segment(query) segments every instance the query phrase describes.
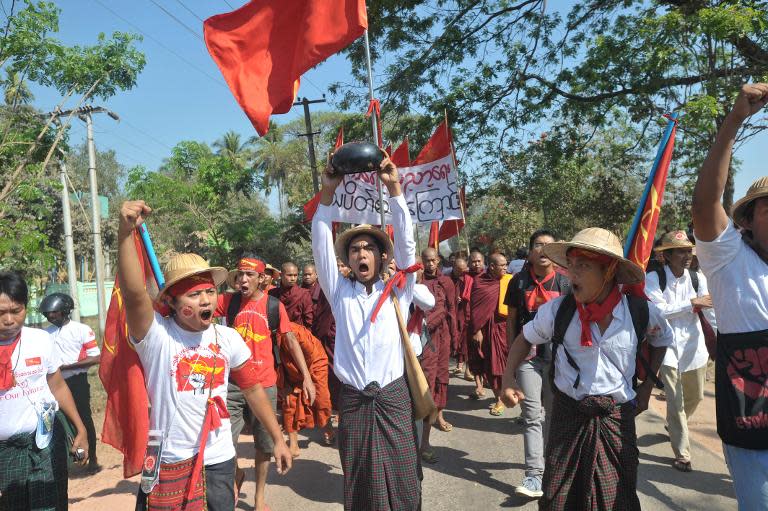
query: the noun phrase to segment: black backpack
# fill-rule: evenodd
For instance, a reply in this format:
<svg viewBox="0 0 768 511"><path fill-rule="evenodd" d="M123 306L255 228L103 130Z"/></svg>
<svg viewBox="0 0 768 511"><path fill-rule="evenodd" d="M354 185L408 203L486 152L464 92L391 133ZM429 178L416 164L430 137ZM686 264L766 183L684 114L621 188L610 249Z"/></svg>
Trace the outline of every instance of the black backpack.
<svg viewBox="0 0 768 511"><path fill-rule="evenodd" d="M665 267L655 267L649 270L647 273L653 272L657 274L659 283L660 290L663 292L666 288L667 280ZM698 293L699 287L699 281L698 272L689 270L689 275L690 275L693 287L696 293Z"/></svg>
<svg viewBox="0 0 768 511"><path fill-rule="evenodd" d="M629 310L636 336L638 340L636 359L636 373L633 377L632 382L633 389L637 387L638 373L638 361L647 376L651 378L657 388L664 389L663 383L651 371L649 362L642 352L642 346L646 341L646 336L649 320L649 312L648 301L643 298L630 295L627 295ZM580 369L564 345L564 335L577 309L576 300L572 294L568 294L562 301L556 314L552 339L553 352L552 359L553 366L550 375L554 379L554 367L557 350L562 345L568 364L578 373L572 388L578 388L580 381Z"/></svg>
<svg viewBox="0 0 768 511"><path fill-rule="evenodd" d="M274 360L275 368L278 368L281 363L277 333L279 326L280 319L279 312L279 299L274 296L267 294L267 313L268 327L270 331L272 343L272 349ZM235 317L240 310L243 296L239 293L234 293L227 309L226 317L228 326L233 326Z"/></svg>

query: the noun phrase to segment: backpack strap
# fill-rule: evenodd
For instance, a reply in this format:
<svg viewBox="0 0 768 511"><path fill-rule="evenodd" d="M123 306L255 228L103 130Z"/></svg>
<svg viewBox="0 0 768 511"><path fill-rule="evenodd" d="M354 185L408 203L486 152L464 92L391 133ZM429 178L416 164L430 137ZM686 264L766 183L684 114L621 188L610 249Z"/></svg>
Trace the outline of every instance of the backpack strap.
<svg viewBox="0 0 768 511"><path fill-rule="evenodd" d="M650 362L643 354L641 348L642 343L647 342L646 337L649 321L649 307L648 302L645 298L632 295L627 295L628 306L630 313L637 340L638 340L636 361L639 361L643 368L647 378L650 378L658 389L664 389L664 385L655 374L651 371ZM637 377L633 375L633 388L637 388Z"/></svg>
<svg viewBox="0 0 768 511"><path fill-rule="evenodd" d="M226 315L227 326L234 329L234 321L237 314L239 312L242 301L242 293L237 292L233 294L232 293L232 297L227 308Z"/></svg>
<svg viewBox="0 0 768 511"><path fill-rule="evenodd" d="M689 273L694 290L698 295L699 287L699 279L698 272L689 270Z"/></svg>
<svg viewBox="0 0 768 511"><path fill-rule="evenodd" d="M577 373L576 379L573 385L574 389L578 388L580 381L580 369L564 345L564 335L577 309L577 305L573 294L568 294L562 300L556 314L552 339L552 359L553 369L556 362L557 349L562 345L567 360L569 364ZM554 380L554 370L551 370L551 376Z"/></svg>
<svg viewBox="0 0 768 511"><path fill-rule="evenodd" d="M274 362L276 368L281 364L281 360L279 350L278 336L278 331L280 323L280 314L279 307L280 303L279 299L272 295L267 294L267 318L272 342Z"/></svg>
<svg viewBox="0 0 768 511"><path fill-rule="evenodd" d="M659 287L662 293L665 291L667 282L666 274L666 270L664 266L659 267L655 267L652 271L656 273L658 277ZM640 337L637 338L640 339Z"/></svg>

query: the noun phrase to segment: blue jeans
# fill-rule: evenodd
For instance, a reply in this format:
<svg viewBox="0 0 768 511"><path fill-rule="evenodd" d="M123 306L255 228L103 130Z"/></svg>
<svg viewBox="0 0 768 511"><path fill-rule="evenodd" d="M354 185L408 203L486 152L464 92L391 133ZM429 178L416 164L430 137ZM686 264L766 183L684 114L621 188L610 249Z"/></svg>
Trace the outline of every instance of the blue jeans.
<svg viewBox="0 0 768 511"><path fill-rule="evenodd" d="M726 462L732 477L737 500L740 511L768 510L768 450L754 450L737 447L723 443L723 448Z"/></svg>

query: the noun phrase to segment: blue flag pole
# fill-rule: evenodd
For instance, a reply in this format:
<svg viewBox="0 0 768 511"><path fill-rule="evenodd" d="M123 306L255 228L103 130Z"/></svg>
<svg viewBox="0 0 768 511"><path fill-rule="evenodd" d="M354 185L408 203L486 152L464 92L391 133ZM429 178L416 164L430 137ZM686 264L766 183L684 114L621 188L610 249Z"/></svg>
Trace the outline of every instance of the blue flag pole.
<svg viewBox="0 0 768 511"><path fill-rule="evenodd" d="M670 115L669 121L664 131L661 143L659 147L647 182L632 224L625 242L624 251L624 257L628 257L642 218L643 212L657 172L659 167L660 161L671 136L674 127L677 121L678 113L675 112Z"/></svg>
<svg viewBox="0 0 768 511"><path fill-rule="evenodd" d="M141 237L148 259L153 271L159 291L163 289L165 285L164 277L152 242L145 224L144 222L138 227Z"/></svg>

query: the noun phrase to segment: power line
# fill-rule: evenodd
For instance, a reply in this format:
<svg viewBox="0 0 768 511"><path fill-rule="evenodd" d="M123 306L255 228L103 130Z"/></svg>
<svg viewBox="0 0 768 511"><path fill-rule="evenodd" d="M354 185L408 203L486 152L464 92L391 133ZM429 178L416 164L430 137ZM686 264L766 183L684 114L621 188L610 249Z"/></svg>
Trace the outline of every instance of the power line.
<svg viewBox="0 0 768 511"><path fill-rule="evenodd" d="M171 18L178 24L184 28L201 41L203 41L202 36L196 31L187 25L173 14L165 8L160 4L154 0L148 0L153 4L163 11L167 15Z"/></svg>
<svg viewBox="0 0 768 511"><path fill-rule="evenodd" d="M227 0L223 0L225 4L227 4L230 8L234 10L235 9Z"/></svg>
<svg viewBox="0 0 768 511"><path fill-rule="evenodd" d="M125 137L119 135L113 131L105 131L104 134L106 135L110 135L125 143L148 156L153 158L162 159L162 158L154 154L142 147L134 143ZM98 126L95 124L94 122L94 126Z"/></svg>
<svg viewBox="0 0 768 511"><path fill-rule="evenodd" d="M176 57L191 68L197 71L221 86L229 90L228 86L220 79L215 77L188 60L177 52L167 46L156 38L142 30L135 24L131 22L119 14L100 0L92 0L103 8L122 21L130 26L145 37L153 41L159 46Z"/></svg>
<svg viewBox="0 0 768 511"><path fill-rule="evenodd" d="M190 8L180 0L176 0L177 4L178 3L186 10L196 18L200 21L203 22L204 20L199 16Z"/></svg>
<svg viewBox="0 0 768 511"><path fill-rule="evenodd" d="M159 145L167 149L172 150L173 148L156 137L141 129L136 126L125 120L122 120L122 122L135 131L143 135L149 139L152 140Z"/></svg>

